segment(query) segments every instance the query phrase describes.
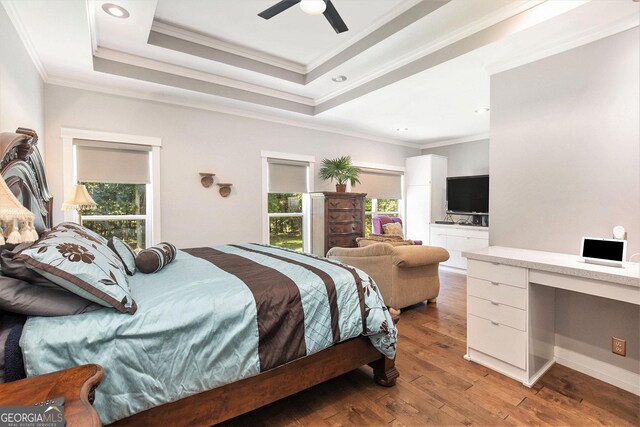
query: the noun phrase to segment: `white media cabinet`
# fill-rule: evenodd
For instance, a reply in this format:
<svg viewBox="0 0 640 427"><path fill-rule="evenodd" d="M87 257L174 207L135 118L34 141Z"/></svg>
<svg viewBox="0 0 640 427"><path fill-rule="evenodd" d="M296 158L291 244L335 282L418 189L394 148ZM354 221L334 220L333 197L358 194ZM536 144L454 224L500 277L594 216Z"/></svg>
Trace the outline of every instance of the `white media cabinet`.
<svg viewBox="0 0 640 427"><path fill-rule="evenodd" d="M467 259L462 256L462 252L475 249L484 248L489 246L489 228L487 227L460 225L451 224L430 224L430 246L439 246L445 248L449 252L450 256L449 260L439 265L443 266L463 270L467 269Z"/></svg>
<svg viewBox="0 0 640 427"><path fill-rule="evenodd" d="M624 268L609 267L581 262L578 256L504 247L493 246L462 253L468 259L467 278L467 350L466 359L476 362L517 380L530 387L557 361L561 361L555 343L555 290L560 289L640 305L640 269L638 263L625 263ZM601 365L585 366L587 374L636 394L640 394L640 378L637 373ZM569 366L580 371L581 366ZM568 307L574 310L581 307ZM564 311L567 307L558 307Z"/></svg>

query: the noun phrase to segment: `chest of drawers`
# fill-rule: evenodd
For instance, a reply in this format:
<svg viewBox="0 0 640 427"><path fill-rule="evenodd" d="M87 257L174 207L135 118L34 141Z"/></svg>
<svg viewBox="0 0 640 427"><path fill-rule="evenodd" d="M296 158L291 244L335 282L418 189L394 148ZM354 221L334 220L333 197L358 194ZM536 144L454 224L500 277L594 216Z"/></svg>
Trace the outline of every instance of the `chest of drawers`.
<svg viewBox="0 0 640 427"><path fill-rule="evenodd" d="M364 205L365 193L351 193L323 192L311 194L311 223L312 251L315 255L324 256L331 247L357 247L356 237L364 237Z"/></svg>

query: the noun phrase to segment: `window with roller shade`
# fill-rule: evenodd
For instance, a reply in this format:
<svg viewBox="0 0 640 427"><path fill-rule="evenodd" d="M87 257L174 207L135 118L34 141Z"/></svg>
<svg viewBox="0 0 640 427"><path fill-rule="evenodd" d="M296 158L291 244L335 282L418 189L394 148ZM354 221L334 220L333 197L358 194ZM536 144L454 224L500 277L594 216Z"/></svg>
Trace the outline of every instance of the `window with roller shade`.
<svg viewBox="0 0 640 427"><path fill-rule="evenodd" d="M149 201L152 193L150 175L151 162L150 157L151 150L148 146L77 140L75 144L77 180L85 185L97 204L96 209L83 209L83 225L105 237L117 236L135 249L143 249L151 244L150 227L152 210Z"/></svg>
<svg viewBox="0 0 640 427"><path fill-rule="evenodd" d="M303 251L305 244L305 226L308 213L306 198L309 190L308 185L308 175L309 163L305 162L268 158L268 192L267 196L268 204L269 240L270 244L295 250Z"/></svg>
<svg viewBox="0 0 640 427"><path fill-rule="evenodd" d="M372 218L375 216L382 216L397 217L401 216L401 212L400 208L402 199L402 173L400 172L376 169L370 169L364 168L359 177L360 183L353 190L358 192L367 193L365 201L365 236L369 236L373 231Z"/></svg>

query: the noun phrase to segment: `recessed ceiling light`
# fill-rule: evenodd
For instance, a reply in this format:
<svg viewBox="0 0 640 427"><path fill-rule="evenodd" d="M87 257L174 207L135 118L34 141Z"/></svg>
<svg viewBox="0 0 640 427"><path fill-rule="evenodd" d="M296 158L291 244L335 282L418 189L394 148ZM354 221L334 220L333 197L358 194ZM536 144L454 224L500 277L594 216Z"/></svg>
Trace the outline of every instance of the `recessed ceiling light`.
<svg viewBox="0 0 640 427"><path fill-rule="evenodd" d="M486 113L490 111L490 108L480 108L475 110L475 113L482 114Z"/></svg>
<svg viewBox="0 0 640 427"><path fill-rule="evenodd" d="M397 128L396 130L400 132L405 132L409 130L409 128L405 127L401 128Z"/></svg>
<svg viewBox="0 0 640 427"><path fill-rule="evenodd" d="M333 77L332 76L332 81L337 82L343 82L347 80L347 77L343 75L337 75Z"/></svg>
<svg viewBox="0 0 640 427"><path fill-rule="evenodd" d="M102 9L108 14L114 17L119 18L128 18L130 15L128 11L122 7L111 3L105 3L102 5Z"/></svg>

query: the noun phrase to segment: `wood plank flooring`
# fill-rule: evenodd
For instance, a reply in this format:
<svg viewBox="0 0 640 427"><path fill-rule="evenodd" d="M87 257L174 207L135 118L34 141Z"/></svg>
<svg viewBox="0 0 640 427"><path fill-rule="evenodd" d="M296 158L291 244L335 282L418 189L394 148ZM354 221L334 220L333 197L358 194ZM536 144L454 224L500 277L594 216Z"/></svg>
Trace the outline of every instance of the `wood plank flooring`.
<svg viewBox="0 0 640 427"><path fill-rule="evenodd" d="M395 387L385 388L373 384L371 368L365 367L229 421L225 425L305 426L328 425L448 426L453 425L508 426L514 425L627 426L640 426L640 397L560 365L556 365L531 389L509 378L462 358L466 351L466 276L441 271L441 290L436 304L422 304L403 310L399 325L399 343L396 365L401 375Z"/></svg>

